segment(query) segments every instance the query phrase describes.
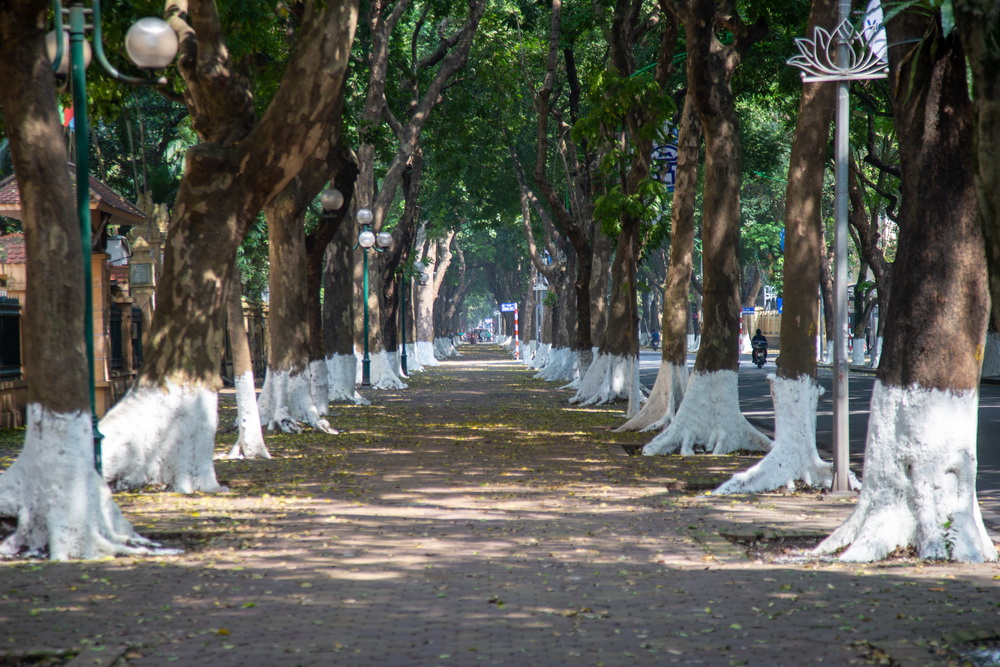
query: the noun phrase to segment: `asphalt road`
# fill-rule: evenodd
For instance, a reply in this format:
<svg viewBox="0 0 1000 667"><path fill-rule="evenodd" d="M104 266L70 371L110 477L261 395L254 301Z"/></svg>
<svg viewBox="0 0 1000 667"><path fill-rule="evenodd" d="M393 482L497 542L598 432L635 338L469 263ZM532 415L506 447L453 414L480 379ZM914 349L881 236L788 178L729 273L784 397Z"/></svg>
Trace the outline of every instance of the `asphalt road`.
<svg viewBox="0 0 1000 667"><path fill-rule="evenodd" d="M978 431L978 469L977 488L980 495L1000 495L1000 385L994 384L981 385ZM749 421L772 438L774 433L774 414L767 376L776 370L774 363L769 361L761 370L751 363L749 354L743 354L738 372L741 409ZM852 469L859 473L862 469L871 393L875 377L870 373L852 373L849 379L849 437ZM828 369L820 369L819 380L826 390L819 402L817 414L817 442L821 455L828 460L832 458L832 375ZM661 358L661 353L644 349L640 354L640 381L648 388L653 387ZM695 355L688 355L689 367L693 366Z"/></svg>

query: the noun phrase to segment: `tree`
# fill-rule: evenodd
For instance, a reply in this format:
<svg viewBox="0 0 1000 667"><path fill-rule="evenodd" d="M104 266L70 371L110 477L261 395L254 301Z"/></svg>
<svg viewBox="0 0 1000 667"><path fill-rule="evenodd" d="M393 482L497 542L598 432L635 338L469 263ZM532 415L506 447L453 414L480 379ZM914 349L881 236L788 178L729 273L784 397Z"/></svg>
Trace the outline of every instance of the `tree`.
<svg viewBox="0 0 1000 667"><path fill-rule="evenodd" d="M825 160L836 90L832 83L803 83L787 183L785 217L784 302L781 326L781 353L776 376L771 377L771 390L775 407L776 430L773 448L759 463L720 486L714 493L752 493L769 491L784 486L791 488L800 480L809 486L831 487L832 465L820 459L816 450L816 409L822 389L816 379L815 338L819 323L816 290L819 280L819 254L824 251L821 209ZM838 0L814 0L806 33L812 36L818 26L832 33L838 17Z"/></svg>
<svg viewBox="0 0 1000 667"><path fill-rule="evenodd" d="M158 482L178 492L219 490L212 461L217 417L217 386L223 335L222 314L235 251L257 213L296 176L337 109L357 18L355 1L305 2L297 42L272 102L258 120L249 86L236 72L226 50L222 26L214 3L207 0L167 0L167 17L180 38L179 70L186 84L185 99L202 142L188 151L186 169L174 207L156 312L149 338L148 353L134 387L100 422L105 438L105 478L124 488Z"/></svg>
<svg viewBox="0 0 1000 667"><path fill-rule="evenodd" d="M738 450L768 451L771 442L749 424L739 410L736 369L739 351L739 266L737 254L739 238L741 167L738 119L733 103L731 78L743 54L766 29L762 21L750 28L743 23L732 0L692 0L684 15L688 49L687 67L689 91L695 101L704 131L706 156L702 237L705 267L704 286L704 324L700 348L683 401L669 427L645 446L643 452L648 455L676 452L691 454L698 449L720 455ZM720 30L733 34L733 43L727 46L720 39Z"/></svg>
<svg viewBox="0 0 1000 667"><path fill-rule="evenodd" d="M258 408L251 353L245 323L242 301L242 288L239 269L236 265L233 270L226 303L227 313L227 327L232 353L235 391L237 404L237 414L234 426L237 431L237 440L228 455L229 458L270 458L263 436L260 416Z"/></svg>
<svg viewBox="0 0 1000 667"><path fill-rule="evenodd" d="M0 6L0 104L23 203L23 223L30 279L25 306L24 364L28 378L27 432L23 449L13 465L0 476L0 516L15 519L17 528L0 545L0 551L6 555L47 554L50 559L93 558L145 551L151 543L137 536L116 505L108 487L95 469L92 428L88 397L88 378L84 339L84 289L90 289L82 283L84 245L73 199L67 152L59 120L51 64L45 52L44 32L50 3L46 0L13 0Z"/></svg>
<svg viewBox="0 0 1000 667"><path fill-rule="evenodd" d="M977 214L974 169L967 156L975 125L968 92L965 54L956 31L947 32L941 12L910 6L887 21L890 75L901 163L900 233L882 361L873 393L862 491L856 508L847 521L818 547L820 552L837 553L843 561L869 561L883 558L898 549L913 549L919 557L978 562L997 559L997 552L983 525L975 490L976 468L976 434L979 376L989 305L982 231Z"/></svg>
<svg viewBox="0 0 1000 667"><path fill-rule="evenodd" d="M650 177L651 156L654 139L673 110L672 101L664 92L671 71L679 26L675 20L664 21L657 50L654 75L650 77L636 68L635 45L654 22L642 19L642 3L619 0L614 7L610 44L612 68L600 78L602 85L595 90L594 107L586 119L577 125L577 132L600 138L610 176L607 191L597 202L594 213L606 227L617 226L618 233L611 273L611 297L607 327L614 335L605 337L600 346L597 358L589 368L571 402L584 405L605 403L628 397L628 415L638 413L641 398L638 380L638 324L636 267L641 253L641 227L655 217L656 205L663 191L662 184Z"/></svg>
<svg viewBox="0 0 1000 667"><path fill-rule="evenodd" d="M641 411L617 430L661 430L671 423L682 401L689 378L687 363L687 328L689 316L689 287L693 266L695 227L694 211L697 186L701 126L696 107L690 94L686 94L678 130L678 149L674 196L671 212L671 230L670 257L663 300L661 364L651 393Z"/></svg>
<svg viewBox="0 0 1000 667"><path fill-rule="evenodd" d="M392 34L411 5L410 0L399 0L386 15L386 4L381 1L370 3L368 19L371 47L368 59L368 87L360 120L359 173L355 196L359 207L370 207L374 216L371 228L377 232L382 228L389 208L395 200L404 172L412 166L412 157L419 149L421 132L432 110L441 100L445 85L465 64L486 5L485 0L473 0L468 3L467 21L452 35L442 34L434 49L425 49L426 17L436 7L426 4L412 26L407 77L399 83L406 94L400 104L405 107L404 115L394 112L387 98L386 90ZM398 375L398 358L391 363L382 344L381 321L378 316L383 312L380 299L385 292L382 283L383 276L395 275L398 264L406 258L402 252L388 257L376 256L376 270L369 273L372 284L368 294L369 308L377 316L371 321L375 353L373 360L372 386L379 388L406 387ZM374 132L381 122L386 122L397 139L396 151L381 180L376 187ZM361 273L356 262L355 274ZM427 86L420 92L420 83ZM429 75L429 81L421 80Z"/></svg>

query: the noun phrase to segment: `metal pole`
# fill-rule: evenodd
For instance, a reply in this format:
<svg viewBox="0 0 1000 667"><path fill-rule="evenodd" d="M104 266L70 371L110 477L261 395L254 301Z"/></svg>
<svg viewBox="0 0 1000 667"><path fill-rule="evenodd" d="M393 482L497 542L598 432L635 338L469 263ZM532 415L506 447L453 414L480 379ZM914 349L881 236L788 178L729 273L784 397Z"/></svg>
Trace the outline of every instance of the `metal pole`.
<svg viewBox="0 0 1000 667"><path fill-rule="evenodd" d="M363 348L362 371L362 386L370 386L369 330L369 306L368 302L369 284L369 275L368 248L363 248L363 326Z"/></svg>
<svg viewBox="0 0 1000 667"><path fill-rule="evenodd" d="M89 133L85 68L84 63L84 38L86 20L84 6L79 2L72 2L69 8L71 84L74 110L76 161L77 208L81 235L81 246L83 258L83 277L85 288L85 305L84 324L92 425L94 461L96 471L102 475L102 435L99 430L96 406L94 360L93 290L91 260L92 252L92 229L90 213L89 162Z"/></svg>
<svg viewBox="0 0 1000 667"><path fill-rule="evenodd" d="M514 327L515 349L515 359L518 360L520 359L519 334L518 327L519 329L518 318L518 307L515 302L514 315Z"/></svg>
<svg viewBox="0 0 1000 667"><path fill-rule="evenodd" d="M406 340L406 293L412 284L412 280L408 280L403 277L400 282L400 305L401 335L402 347L400 359L401 363L401 369L404 376L408 374L407 365Z"/></svg>
<svg viewBox="0 0 1000 667"><path fill-rule="evenodd" d="M848 388L849 372L847 354L848 308L847 290L848 236L848 197L849 81L841 80L837 82L835 150L835 257L834 290L835 326L833 402L834 473L832 491L849 491L849 397ZM838 67L847 68L849 45L842 41L837 47ZM839 22L846 21L850 8L850 0L839 0Z"/></svg>

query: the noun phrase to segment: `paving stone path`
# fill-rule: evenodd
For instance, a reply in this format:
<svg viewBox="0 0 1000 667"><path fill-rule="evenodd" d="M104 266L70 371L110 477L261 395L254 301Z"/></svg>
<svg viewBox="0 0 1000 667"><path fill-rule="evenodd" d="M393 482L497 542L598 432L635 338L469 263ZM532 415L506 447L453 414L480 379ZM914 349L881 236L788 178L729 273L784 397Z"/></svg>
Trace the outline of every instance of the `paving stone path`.
<svg viewBox="0 0 1000 667"><path fill-rule="evenodd" d="M579 408L566 405L569 392L538 380L495 345L464 346L463 356L413 375L410 389L368 393L372 406L334 406L331 422L348 430L338 437L315 433L268 438L274 460L218 463L219 476L232 490L215 496L154 493L117 496L140 532L188 548L184 555L77 563L0 563L0 665L36 664L105 665L528 665L960 665L954 647L988 646L1000 629L1000 567L897 562L868 566L748 557L743 542L796 545L833 530L850 512L854 499L807 494L717 499L699 492L752 460L738 457L630 457L624 452L648 439L643 434L613 434L623 408Z"/></svg>

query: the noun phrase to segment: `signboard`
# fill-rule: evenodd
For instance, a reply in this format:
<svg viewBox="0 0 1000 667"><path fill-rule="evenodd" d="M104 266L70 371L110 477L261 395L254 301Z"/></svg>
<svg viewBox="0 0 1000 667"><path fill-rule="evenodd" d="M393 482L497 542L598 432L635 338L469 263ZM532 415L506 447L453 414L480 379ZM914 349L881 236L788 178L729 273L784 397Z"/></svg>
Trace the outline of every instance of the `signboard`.
<svg viewBox="0 0 1000 667"><path fill-rule="evenodd" d="M654 146L651 156L654 165L653 170L656 178L665 184L668 191L672 193L675 185L678 155L678 149L676 144L671 143L663 145Z"/></svg>
<svg viewBox="0 0 1000 667"><path fill-rule="evenodd" d="M501 303L500 308L501 312L514 312L517 308L517 303Z"/></svg>
<svg viewBox="0 0 1000 667"><path fill-rule="evenodd" d="M755 314L755 308L753 307L743 307L742 309L742 313L751 315Z"/></svg>

